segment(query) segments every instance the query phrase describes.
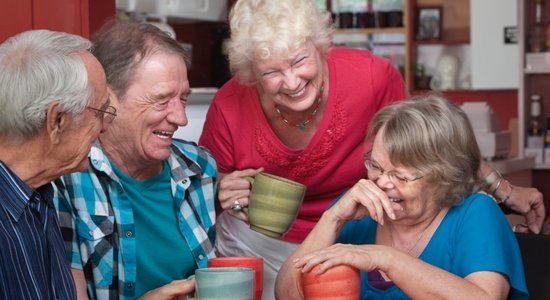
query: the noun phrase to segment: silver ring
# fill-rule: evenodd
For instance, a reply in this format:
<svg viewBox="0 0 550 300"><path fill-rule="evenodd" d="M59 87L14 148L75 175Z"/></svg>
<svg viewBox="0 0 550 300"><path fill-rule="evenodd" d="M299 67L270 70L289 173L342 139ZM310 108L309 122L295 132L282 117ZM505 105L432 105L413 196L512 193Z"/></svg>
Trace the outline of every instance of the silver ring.
<svg viewBox="0 0 550 300"><path fill-rule="evenodd" d="M242 207L239 201L235 200L233 205L231 207L232 210L235 211L241 211L242 209Z"/></svg>
<svg viewBox="0 0 550 300"><path fill-rule="evenodd" d="M529 228L527 224L517 224L513 226L512 230L515 232L517 231L517 227Z"/></svg>

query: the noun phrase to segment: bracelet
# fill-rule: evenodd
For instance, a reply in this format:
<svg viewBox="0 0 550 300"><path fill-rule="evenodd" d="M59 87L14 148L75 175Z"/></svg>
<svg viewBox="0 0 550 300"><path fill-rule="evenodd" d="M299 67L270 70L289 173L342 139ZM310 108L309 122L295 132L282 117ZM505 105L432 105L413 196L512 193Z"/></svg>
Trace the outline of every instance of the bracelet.
<svg viewBox="0 0 550 300"><path fill-rule="evenodd" d="M494 189L491 194L494 195L496 195L496 193L499 188L501 184L504 179L501 177L500 177L497 183L495 188Z"/></svg>
<svg viewBox="0 0 550 300"><path fill-rule="evenodd" d="M485 183L489 186L491 186L496 182L497 178L501 177L499 173L496 170L492 169L492 170L484 179Z"/></svg>
<svg viewBox="0 0 550 300"><path fill-rule="evenodd" d="M511 184L507 181L510 187L510 191L509 192L505 198L501 200L497 200L496 203L499 204L506 204L507 201L510 197L513 191L513 185Z"/></svg>

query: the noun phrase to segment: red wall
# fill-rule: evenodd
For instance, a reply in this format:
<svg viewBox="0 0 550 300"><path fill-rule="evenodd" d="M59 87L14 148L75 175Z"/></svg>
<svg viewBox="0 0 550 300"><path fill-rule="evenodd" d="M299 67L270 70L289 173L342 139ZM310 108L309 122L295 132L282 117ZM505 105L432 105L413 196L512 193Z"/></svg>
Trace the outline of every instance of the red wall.
<svg viewBox="0 0 550 300"><path fill-rule="evenodd" d="M23 31L34 29L44 29L62 31L80 35L89 38L91 34L101 26L106 20L115 16L116 12L115 0L2 0L0 3L0 42L4 41L8 38Z"/></svg>

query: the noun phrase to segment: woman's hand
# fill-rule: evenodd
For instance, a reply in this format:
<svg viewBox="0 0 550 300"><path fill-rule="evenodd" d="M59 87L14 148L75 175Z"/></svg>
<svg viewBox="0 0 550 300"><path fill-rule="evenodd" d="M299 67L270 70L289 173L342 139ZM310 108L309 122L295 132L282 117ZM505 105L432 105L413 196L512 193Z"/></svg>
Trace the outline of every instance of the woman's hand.
<svg viewBox="0 0 550 300"><path fill-rule="evenodd" d="M301 268L303 272L308 272L317 265L320 265L318 271L319 275L332 267L343 264L352 266L364 272L368 272L379 268L379 264L377 260L384 257L383 250L380 249L383 248L389 251L389 247L377 245L361 245L339 244L335 244L326 248L312 252L297 259L293 262L296 268Z"/></svg>
<svg viewBox="0 0 550 300"><path fill-rule="evenodd" d="M248 217L244 212L233 210L232 207L238 203L240 207L247 207L249 204L249 198L251 186L250 181L245 177L252 177L263 170L263 168L258 169L250 169L240 170L221 176L220 179L218 191L218 198L221 208L226 211L231 215L245 222L248 222Z"/></svg>
<svg viewBox="0 0 550 300"><path fill-rule="evenodd" d="M156 289L150 291L143 295L139 300L175 300L194 299L194 298L186 296L190 293L194 292L195 288L195 279L188 280L175 280L170 283Z"/></svg>
<svg viewBox="0 0 550 300"><path fill-rule="evenodd" d="M372 180L362 179L357 183L331 208L329 210L333 217L342 222L345 222L354 219L359 219L368 216L383 225L384 221L384 214L388 215L391 219L395 219L395 215L394 210L402 210L402 206L396 203L392 203L384 192Z"/></svg>

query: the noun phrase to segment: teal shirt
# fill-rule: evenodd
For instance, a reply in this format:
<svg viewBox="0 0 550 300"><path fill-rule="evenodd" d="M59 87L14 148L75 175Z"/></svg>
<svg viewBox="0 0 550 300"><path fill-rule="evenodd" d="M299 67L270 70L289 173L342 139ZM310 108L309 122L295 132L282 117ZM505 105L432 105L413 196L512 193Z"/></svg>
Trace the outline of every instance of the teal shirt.
<svg viewBox="0 0 550 300"><path fill-rule="evenodd" d="M172 196L170 184L171 172L167 161L165 160L161 174L143 181L139 181L125 174L113 164L113 170L119 178L132 203L135 221L135 235L137 251L136 298L138 298L150 290L157 288L169 283L173 280L186 278L194 273L196 265L190 250L178 228L176 209Z"/></svg>
<svg viewBox="0 0 550 300"><path fill-rule="evenodd" d="M422 253L419 258L426 262L463 278L472 273L480 271L492 271L505 275L511 287L508 299L513 300L527 300L528 296L520 250L514 234L507 220L495 202L485 194L476 193L468 196L460 203L451 207ZM349 221L344 227L337 241L338 243L359 244L374 244L376 236L377 223L370 218ZM410 299L397 285L385 290L380 290L370 285L366 273L362 271L361 278L362 284L361 299Z"/></svg>
<svg viewBox="0 0 550 300"><path fill-rule="evenodd" d="M87 171L68 174L55 181L55 194L54 201L67 253L72 268L83 270L86 277L88 294L91 300L107 299L133 300L136 296L137 252L142 252L136 246L135 222L133 202L114 170L98 140L92 147L89 154L89 166ZM208 150L193 143L174 139L170 155L167 159L171 175L170 182L173 204L177 209L178 228L192 252L196 267L206 267L209 258L215 257L214 247L215 237L215 196L218 174L215 160Z"/></svg>

